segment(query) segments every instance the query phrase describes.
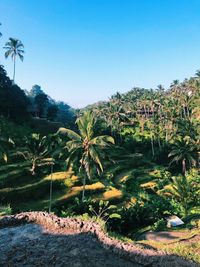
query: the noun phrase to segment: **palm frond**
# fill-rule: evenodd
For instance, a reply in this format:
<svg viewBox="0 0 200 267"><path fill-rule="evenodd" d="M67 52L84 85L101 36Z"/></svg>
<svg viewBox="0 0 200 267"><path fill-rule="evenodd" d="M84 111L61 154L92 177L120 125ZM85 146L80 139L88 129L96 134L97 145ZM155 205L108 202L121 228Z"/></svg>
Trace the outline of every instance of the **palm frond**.
<svg viewBox="0 0 200 267"><path fill-rule="evenodd" d="M81 136L75 132L69 129L64 128L60 128L57 133L62 135L66 135L71 139L78 141L81 141Z"/></svg>

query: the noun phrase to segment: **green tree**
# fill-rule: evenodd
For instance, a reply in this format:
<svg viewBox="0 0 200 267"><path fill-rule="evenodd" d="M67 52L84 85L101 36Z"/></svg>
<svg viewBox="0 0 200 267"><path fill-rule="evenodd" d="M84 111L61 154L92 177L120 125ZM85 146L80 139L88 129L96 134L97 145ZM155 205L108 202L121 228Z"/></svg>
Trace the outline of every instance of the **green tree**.
<svg viewBox="0 0 200 267"><path fill-rule="evenodd" d="M76 123L78 127L79 134L69 129L62 128L61 127L57 133L66 134L70 140L66 144L66 148L69 152L69 156L67 159L67 164L78 160L79 168L79 172L84 171L83 182L82 201L85 197L85 193L86 177L91 180L91 171L94 166L98 173L103 172L103 165L101 161L101 156L100 151L105 148L111 144L114 144L114 140L111 136L105 135L98 136L94 137L94 132L95 120L94 116L91 111L86 111L83 115L76 120Z"/></svg>
<svg viewBox="0 0 200 267"><path fill-rule="evenodd" d="M47 119L51 120L49 121L54 121L56 118L58 112L58 108L57 105L50 105L47 110Z"/></svg>
<svg viewBox="0 0 200 267"><path fill-rule="evenodd" d="M4 49L6 50L5 54L5 58L8 58L10 55L14 63L13 76L13 81L15 81L15 72L16 62L16 58L19 57L22 62L24 58L23 53L24 55L24 46L20 40L13 38L9 38L9 40L10 41L6 42Z"/></svg>
<svg viewBox="0 0 200 267"><path fill-rule="evenodd" d="M181 163L182 165L182 174L185 175L187 166L191 167L191 165L196 163L197 155L197 148L195 143L187 136L185 138L181 138L175 141L176 142L172 145L172 149L168 156L170 158L172 158L171 163L175 162L177 163Z"/></svg>
<svg viewBox="0 0 200 267"><path fill-rule="evenodd" d="M49 156L49 151L47 141L47 137L45 136L41 137L40 134L34 134L36 133L32 134L30 138L27 138L26 142L26 146L23 150L18 152L19 156L21 154L26 160L31 162L31 168L30 170L33 176L34 175L36 174L35 171L37 166L40 165L47 165L51 163L52 162L52 158L47 156Z"/></svg>
<svg viewBox="0 0 200 267"><path fill-rule="evenodd" d="M177 200L181 205L183 207L185 216L187 216L190 208L192 206L194 206L195 202L198 200L199 196L199 187L195 186L194 179L191 179L191 175L187 174L188 175L180 175L176 177L172 177L172 182L168 185L164 187L165 188L160 191L165 195L169 196Z"/></svg>
<svg viewBox="0 0 200 267"><path fill-rule="evenodd" d="M38 112L38 116L40 117L44 116L44 112L48 102L48 96L45 94L39 94L35 96L34 101L36 105Z"/></svg>
<svg viewBox="0 0 200 267"><path fill-rule="evenodd" d="M10 148L14 146L14 143L12 139L8 138L6 138L1 135L0 138L0 160L4 159L2 160L6 162L8 161L8 157L9 149Z"/></svg>

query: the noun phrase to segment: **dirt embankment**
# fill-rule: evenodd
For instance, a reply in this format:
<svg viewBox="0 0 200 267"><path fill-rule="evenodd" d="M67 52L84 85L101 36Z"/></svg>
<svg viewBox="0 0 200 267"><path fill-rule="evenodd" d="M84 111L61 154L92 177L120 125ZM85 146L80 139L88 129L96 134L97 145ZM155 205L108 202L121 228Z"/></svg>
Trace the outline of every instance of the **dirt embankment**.
<svg viewBox="0 0 200 267"><path fill-rule="evenodd" d="M143 249L136 245L122 242L109 237L101 228L98 224L74 218L62 218L42 212L28 212L10 216L6 216L0 219L0 266L57 266L80 267L122 266L127 267L137 267L141 266L164 267L196 267L196 264L173 255L168 255L162 252L149 249Z"/></svg>

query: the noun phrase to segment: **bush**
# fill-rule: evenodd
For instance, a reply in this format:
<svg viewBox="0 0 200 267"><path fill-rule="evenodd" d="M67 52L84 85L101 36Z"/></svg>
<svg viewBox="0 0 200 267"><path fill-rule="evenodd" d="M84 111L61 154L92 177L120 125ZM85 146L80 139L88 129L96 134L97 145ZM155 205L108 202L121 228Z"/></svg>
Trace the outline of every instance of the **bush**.
<svg viewBox="0 0 200 267"><path fill-rule="evenodd" d="M166 220L162 218L163 219L161 219L154 223L153 227L151 228L156 231L160 231L166 228Z"/></svg>
<svg viewBox="0 0 200 267"><path fill-rule="evenodd" d="M171 201L163 198L159 196L154 195L149 197L149 199L137 201L135 204L133 204L128 208L123 207L122 209L117 211L120 215L121 219L116 221L115 219L109 220L108 225L109 230L117 232L124 235L129 235L135 231L139 228L148 226L153 224L157 222L158 225L154 225L159 227L158 221L164 219L164 217L172 214L179 215L180 210L176 202Z"/></svg>

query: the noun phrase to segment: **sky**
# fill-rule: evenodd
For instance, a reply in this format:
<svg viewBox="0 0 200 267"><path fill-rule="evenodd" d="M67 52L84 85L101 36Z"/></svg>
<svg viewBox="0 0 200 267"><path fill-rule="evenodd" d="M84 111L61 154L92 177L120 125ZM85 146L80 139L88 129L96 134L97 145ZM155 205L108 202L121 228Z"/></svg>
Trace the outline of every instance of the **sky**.
<svg viewBox="0 0 200 267"><path fill-rule="evenodd" d="M16 68L16 82L21 88L29 90L35 84L40 85L44 91L54 99L64 101L76 108L85 106L101 100L105 100L118 91L122 93L126 92L135 86L150 88L154 88L159 84L168 87L173 80L177 79L181 80L194 75L196 70L200 68L200 0L0 0L0 31L3 35L0 39L0 64L3 64L10 77L12 77L13 65L11 59L5 60L3 47L8 38L12 37L20 39L25 47L25 56L23 62L17 61Z"/></svg>

